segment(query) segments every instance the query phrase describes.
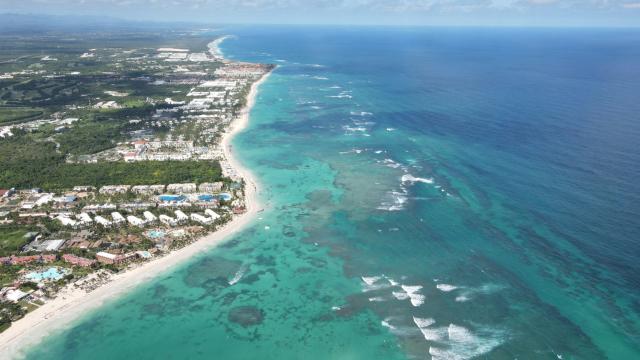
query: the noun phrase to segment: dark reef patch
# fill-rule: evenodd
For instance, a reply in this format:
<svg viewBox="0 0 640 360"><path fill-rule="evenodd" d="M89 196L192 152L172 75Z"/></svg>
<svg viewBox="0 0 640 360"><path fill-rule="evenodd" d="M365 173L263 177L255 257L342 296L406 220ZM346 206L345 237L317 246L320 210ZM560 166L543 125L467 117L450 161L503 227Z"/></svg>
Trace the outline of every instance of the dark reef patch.
<svg viewBox="0 0 640 360"><path fill-rule="evenodd" d="M264 312L256 307L252 306L239 306L231 309L228 316L228 320L231 322L236 323L244 327L259 325L264 319Z"/></svg>

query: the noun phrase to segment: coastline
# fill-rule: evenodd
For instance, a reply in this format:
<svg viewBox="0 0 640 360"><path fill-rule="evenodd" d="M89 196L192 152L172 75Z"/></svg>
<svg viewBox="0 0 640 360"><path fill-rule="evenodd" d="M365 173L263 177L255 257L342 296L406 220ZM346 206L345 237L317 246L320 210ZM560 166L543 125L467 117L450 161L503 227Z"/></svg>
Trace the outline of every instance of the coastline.
<svg viewBox="0 0 640 360"><path fill-rule="evenodd" d="M257 195L259 187L254 175L233 156L234 152L231 143L234 136L248 126L250 113L255 103L259 88L271 74L272 69L251 85L246 104L234 121L227 128L221 142L225 159L245 181L245 200L246 212L236 217L216 231L206 235L184 247L173 251L159 258L143 263L114 275L105 283L88 293L81 289L76 289L70 284L57 293L56 297L23 317L6 330L0 334L0 353L3 358L17 358L24 357L27 347L38 343L53 332L62 330L91 311L119 298L144 283L166 273L190 259L228 240L230 236L242 230L254 219L261 208ZM227 37L214 41L216 47Z"/></svg>

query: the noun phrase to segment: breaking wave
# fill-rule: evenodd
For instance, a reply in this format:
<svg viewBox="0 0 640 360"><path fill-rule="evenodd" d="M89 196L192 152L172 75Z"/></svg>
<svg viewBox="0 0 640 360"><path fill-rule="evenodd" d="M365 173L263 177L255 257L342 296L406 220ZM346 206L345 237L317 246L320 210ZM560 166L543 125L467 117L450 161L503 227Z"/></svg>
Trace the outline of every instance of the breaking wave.
<svg viewBox="0 0 640 360"><path fill-rule="evenodd" d="M409 174L404 174L401 178L401 182L403 182L403 183L407 182L411 183L420 182L428 184L433 184L434 180L431 178L426 178L414 177L413 175Z"/></svg>

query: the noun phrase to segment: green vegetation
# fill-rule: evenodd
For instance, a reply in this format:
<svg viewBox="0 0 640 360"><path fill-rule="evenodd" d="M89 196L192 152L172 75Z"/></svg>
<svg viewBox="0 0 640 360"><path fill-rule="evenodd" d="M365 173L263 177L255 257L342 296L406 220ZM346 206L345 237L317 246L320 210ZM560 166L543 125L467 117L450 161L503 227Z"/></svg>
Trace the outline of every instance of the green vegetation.
<svg viewBox="0 0 640 360"><path fill-rule="evenodd" d="M24 292L34 291L38 290L38 284L32 281L28 281L21 283L19 289Z"/></svg>
<svg viewBox="0 0 640 360"><path fill-rule="evenodd" d="M58 136L57 140L60 144L60 151L63 153L68 153L76 155L85 154L91 154L106 150L113 147L116 142L122 139L119 125L112 122L102 123L90 122L88 123L79 125L74 127L69 131Z"/></svg>
<svg viewBox="0 0 640 360"><path fill-rule="evenodd" d="M44 114L44 111L35 108L23 107L0 107L0 124L5 124L22 122L36 119Z"/></svg>
<svg viewBox="0 0 640 360"><path fill-rule="evenodd" d="M24 237L28 230L22 227L0 227L0 256L7 256L15 253L19 251L28 241L28 239Z"/></svg>
<svg viewBox="0 0 640 360"><path fill-rule="evenodd" d="M26 312L21 306L22 305L7 301L2 301L0 304L0 333L10 327L12 321L22 318Z"/></svg>
<svg viewBox="0 0 640 360"><path fill-rule="evenodd" d="M18 278L18 274L22 267L17 265L4 265L0 264L0 286L2 286L13 283L16 278Z"/></svg>
<svg viewBox="0 0 640 360"><path fill-rule="evenodd" d="M62 164L46 178L42 179L40 186L45 189L64 189L79 185L89 185L96 186L124 184L131 185L146 185L191 182L200 183L220 180L221 174L219 163L211 161L141 161L139 162L116 162L85 164Z"/></svg>
<svg viewBox="0 0 640 360"><path fill-rule="evenodd" d="M0 187L5 188L13 187L22 189L38 187L48 190L62 190L71 188L78 185L88 185L97 186L122 184L133 185L160 184L187 182L199 182L219 181L221 177L221 170L219 164L213 161L145 161L129 163L123 162L112 162L81 164L71 164L65 162L65 156L56 150L55 143L44 141L34 141L32 136L27 134L17 134L15 136L0 142Z"/></svg>

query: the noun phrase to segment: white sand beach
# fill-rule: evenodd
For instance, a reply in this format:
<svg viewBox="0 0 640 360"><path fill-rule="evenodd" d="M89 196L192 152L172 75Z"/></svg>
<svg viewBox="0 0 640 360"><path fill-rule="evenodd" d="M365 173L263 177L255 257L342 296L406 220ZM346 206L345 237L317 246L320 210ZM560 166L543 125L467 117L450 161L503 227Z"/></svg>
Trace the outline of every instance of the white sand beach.
<svg viewBox="0 0 640 360"><path fill-rule="evenodd" d="M0 359L23 357L25 350L57 331L65 329L75 320L124 294L158 276L170 271L178 265L229 239L231 235L241 230L254 219L260 208L257 196L258 184L250 171L241 164L233 155L231 140L235 135L247 127L251 109L254 105L259 86L266 80L270 73L268 73L252 85L245 107L238 118L232 123L223 137L222 144L226 159L246 181L245 193L247 212L238 216L214 233L209 234L187 246L148 262L140 264L131 269L112 276L110 281L89 293L69 286L60 291L55 299L51 300L13 324L10 328L0 334Z"/></svg>

